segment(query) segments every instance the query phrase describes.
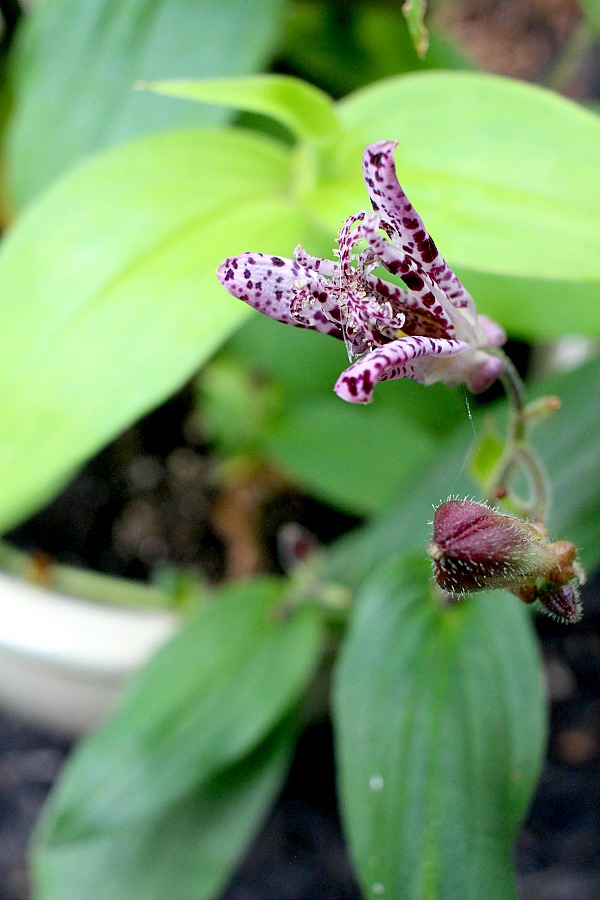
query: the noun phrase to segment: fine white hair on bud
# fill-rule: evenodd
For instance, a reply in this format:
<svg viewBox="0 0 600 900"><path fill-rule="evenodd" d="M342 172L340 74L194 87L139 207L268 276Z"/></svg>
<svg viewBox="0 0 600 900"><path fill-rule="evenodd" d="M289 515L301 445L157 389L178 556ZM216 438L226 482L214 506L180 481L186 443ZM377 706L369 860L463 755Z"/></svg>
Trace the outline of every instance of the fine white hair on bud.
<svg viewBox="0 0 600 900"><path fill-rule="evenodd" d="M453 595L501 588L511 591L527 604L537 600L545 612L564 622L577 622L581 617L579 586L585 577L577 561L577 550L570 541L548 542L544 527L500 512L484 503L467 500L451 499L437 506L433 522L433 535L427 551L432 561L434 578L442 590Z"/></svg>

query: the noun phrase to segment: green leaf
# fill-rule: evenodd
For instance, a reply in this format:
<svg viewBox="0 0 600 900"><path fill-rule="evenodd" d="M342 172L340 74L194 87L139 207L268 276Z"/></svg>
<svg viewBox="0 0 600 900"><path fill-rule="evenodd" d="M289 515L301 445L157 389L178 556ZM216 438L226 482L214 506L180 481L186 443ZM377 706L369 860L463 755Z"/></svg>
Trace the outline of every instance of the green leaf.
<svg viewBox="0 0 600 900"><path fill-rule="evenodd" d="M424 20L426 9L426 0L405 0L402 7L402 11L406 19L410 35L417 54L422 59L426 54L429 43L429 38L427 29Z"/></svg>
<svg viewBox="0 0 600 900"><path fill-rule="evenodd" d="M282 614L283 582L261 579L227 588L213 601L203 604L175 638L167 644L130 685L115 715L76 751L52 795L43 838L48 847L102 837L153 818L198 785L206 784L226 767L237 763L256 748L277 722L295 706L307 688L321 654L322 622L318 610L306 607L287 617Z"/></svg>
<svg viewBox="0 0 600 900"><path fill-rule="evenodd" d="M289 180L289 158L277 143L248 133L193 130L158 135L111 150L68 175L31 206L7 236L0 252L0 277L3 293L0 317L3 351L0 361L0 390L4 399L0 416L0 476L4 485L0 502L0 529L8 528L43 502L71 476L75 468L132 421L171 394L206 360L249 312L248 307L228 296L213 274L222 258L254 246L289 254L296 242L313 233L304 216L285 198Z"/></svg>
<svg viewBox="0 0 600 900"><path fill-rule="evenodd" d="M367 199L360 175L360 156L367 143L386 138L400 140L395 155L399 179L445 256L463 272L467 286L473 288L483 310L492 312L504 324L522 334L564 335L564 314L578 331L597 332L600 327L599 304L589 302L600 286L600 171L596 163L600 146L600 118L569 101L535 86L479 73L429 71L389 79L359 91L338 104L338 115L349 136L338 149L335 164L303 198L331 231L338 226L340 216L365 207ZM571 285L566 313L563 291ZM529 310L529 289L534 293ZM510 279L497 286L497 278Z"/></svg>
<svg viewBox="0 0 600 900"><path fill-rule="evenodd" d="M250 318L229 341L221 356L225 364L244 363L259 386L255 398L278 396L279 410L272 407L270 416L261 415L255 407L252 449L261 451L285 469L302 488L317 497L357 514L371 513L387 505L434 445L445 438L465 413L464 394L438 385L426 389L414 382L390 383L380 386L374 402L366 408L346 404L333 393L333 384L349 362L343 343L306 330L285 328L264 316L257 315Z"/></svg>
<svg viewBox="0 0 600 900"><path fill-rule="evenodd" d="M434 442L417 422L397 409L375 404L366 408L347 404L332 394L313 399L291 408L264 435L264 450L281 465L312 494L338 507L357 514L370 514L387 505L428 454Z"/></svg>
<svg viewBox="0 0 600 900"><path fill-rule="evenodd" d="M54 0L36 5L22 27L12 71L15 104L8 142L8 179L14 201L20 208L72 163L101 148L141 134L162 129L225 121L224 112L161 99L133 91L133 83L140 79L240 75L259 69L269 57L286 5L284 0L260 0L250 5L241 0L228 0L226 5L203 0L191 3L186 0L97 0L93 3L82 3L77 0Z"/></svg>
<svg viewBox="0 0 600 900"><path fill-rule="evenodd" d="M145 819L134 827L104 832L88 840L54 844L45 840L43 827L37 832L33 855L33 876L38 900L84 900L101 895L104 900L197 900L215 897L225 884L264 817L280 788L291 758L296 731L293 722L287 719L255 750L238 762L220 771L207 781L194 787L155 818Z"/></svg>
<svg viewBox="0 0 600 900"><path fill-rule="evenodd" d="M202 81L178 80L149 83L139 85L160 94L258 113L272 118L288 128L295 135L306 140L318 140L333 136L339 130L334 104L326 94L304 81L281 75L257 75L238 79L217 79Z"/></svg>
<svg viewBox="0 0 600 900"><path fill-rule="evenodd" d="M512 866L512 843L530 802L543 756L545 731L545 700L538 655L527 609L514 598L501 593L465 599L445 609L431 592L429 565L423 558L409 559L389 566L364 588L339 660L335 679L334 706L342 812L353 858L366 897L439 898L446 900L478 900L483 897L517 897Z"/></svg>

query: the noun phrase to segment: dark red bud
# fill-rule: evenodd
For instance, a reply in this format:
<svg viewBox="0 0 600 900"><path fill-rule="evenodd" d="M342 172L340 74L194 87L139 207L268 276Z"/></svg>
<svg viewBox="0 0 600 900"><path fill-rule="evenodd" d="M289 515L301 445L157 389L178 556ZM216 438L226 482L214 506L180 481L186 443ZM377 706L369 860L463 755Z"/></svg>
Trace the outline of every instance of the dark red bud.
<svg viewBox="0 0 600 900"><path fill-rule="evenodd" d="M582 611L579 595L579 585L585 582L585 575L577 560L577 548L569 541L547 542L545 528L502 513L485 505L467 500L449 500L438 507L434 516L433 537L428 552L432 559L435 579L443 590L457 594L487 589L502 588L509 590L527 604L537 601L547 614L564 623L575 623L581 619Z"/></svg>
<svg viewBox="0 0 600 900"><path fill-rule="evenodd" d="M433 524L433 539L427 551L432 559L435 579L444 590L454 593L461 593L498 588L517 589L536 582L537 578L545 576L556 563L556 556L545 542L543 533L532 524L499 512L481 503L467 500L450 500L437 507Z"/></svg>

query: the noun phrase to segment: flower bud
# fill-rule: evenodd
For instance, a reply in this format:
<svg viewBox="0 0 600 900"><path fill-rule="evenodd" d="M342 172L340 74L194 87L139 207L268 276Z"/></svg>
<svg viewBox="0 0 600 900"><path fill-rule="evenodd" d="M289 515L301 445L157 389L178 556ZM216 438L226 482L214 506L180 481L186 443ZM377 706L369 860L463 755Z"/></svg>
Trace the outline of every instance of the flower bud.
<svg viewBox="0 0 600 900"><path fill-rule="evenodd" d="M563 540L548 544L543 527L499 512L482 503L466 500L448 500L436 509L433 525L433 538L428 549L437 583L444 591L455 594L500 588L511 591L527 604L538 601L544 611L556 619L568 623L578 622L582 615L578 587L586 579L577 559L577 550L571 542Z"/></svg>
<svg viewBox="0 0 600 900"><path fill-rule="evenodd" d="M539 590L537 598L547 614L559 621L569 623L576 623L582 619L582 609L577 581L575 580L567 584L558 586L551 586L546 590Z"/></svg>
<svg viewBox="0 0 600 900"><path fill-rule="evenodd" d="M437 507L433 524L433 539L427 551L432 559L435 579L441 588L451 593L460 593L499 588L513 589L536 583L536 579L547 575L556 564L556 556L545 542L543 532L532 524L499 512L483 504L467 500L450 500Z"/></svg>

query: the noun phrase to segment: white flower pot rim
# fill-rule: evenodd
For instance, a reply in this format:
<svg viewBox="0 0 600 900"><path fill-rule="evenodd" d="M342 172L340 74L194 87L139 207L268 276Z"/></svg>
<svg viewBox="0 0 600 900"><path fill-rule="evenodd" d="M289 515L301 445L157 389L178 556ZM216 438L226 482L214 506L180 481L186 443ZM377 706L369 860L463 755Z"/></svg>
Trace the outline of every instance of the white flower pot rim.
<svg viewBox="0 0 600 900"><path fill-rule="evenodd" d="M179 618L175 613L165 610L142 610L74 598L0 572L0 704L40 724L68 734L78 734L96 726L106 714L121 683L142 665L177 629Z"/></svg>

